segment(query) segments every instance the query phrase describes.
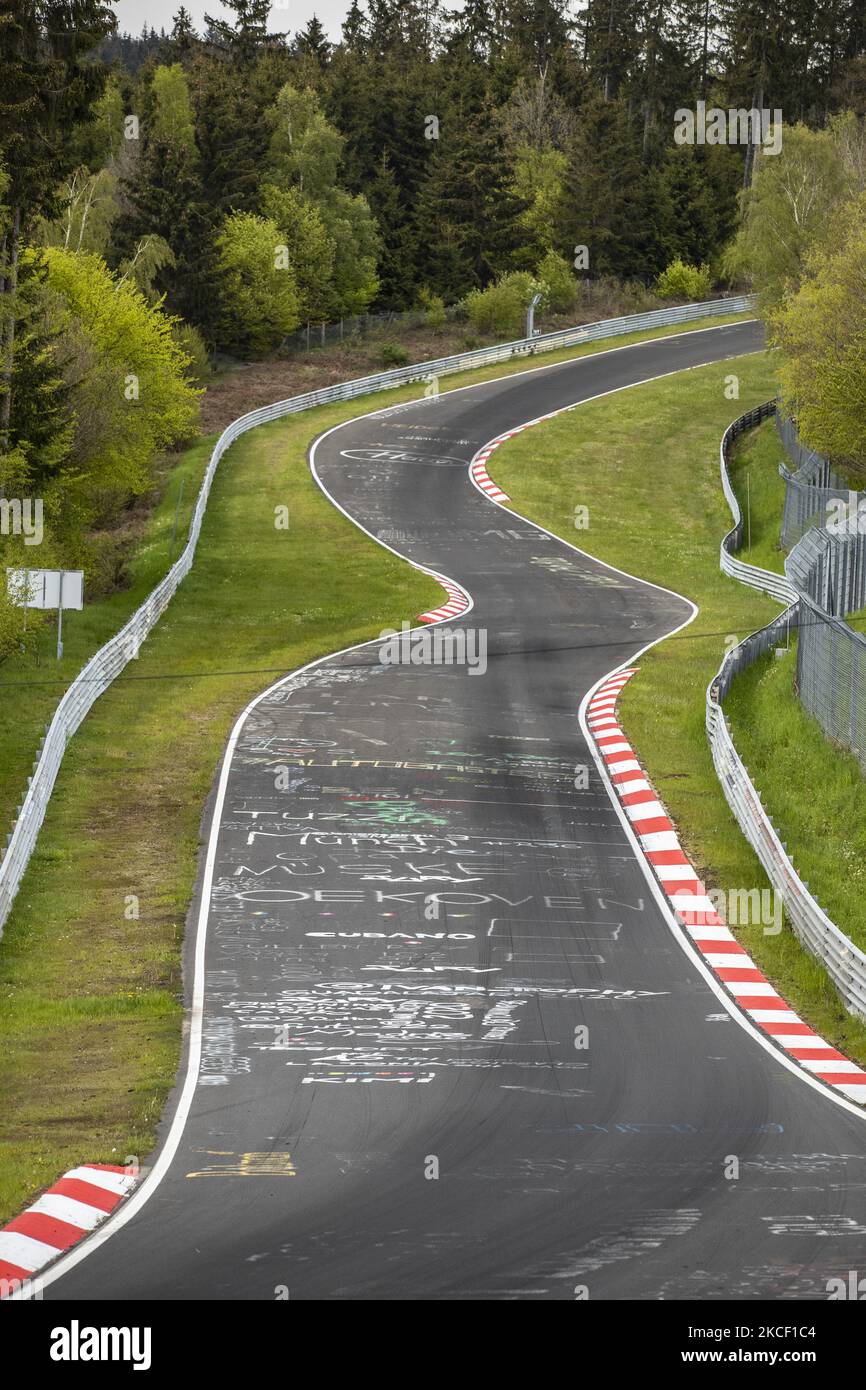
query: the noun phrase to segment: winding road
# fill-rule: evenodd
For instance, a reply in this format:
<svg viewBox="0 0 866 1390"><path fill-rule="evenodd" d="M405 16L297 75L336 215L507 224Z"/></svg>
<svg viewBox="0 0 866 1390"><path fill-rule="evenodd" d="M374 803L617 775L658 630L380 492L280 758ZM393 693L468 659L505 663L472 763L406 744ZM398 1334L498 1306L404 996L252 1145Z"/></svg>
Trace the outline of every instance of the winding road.
<svg viewBox="0 0 866 1390"><path fill-rule="evenodd" d="M784 1066L744 1025L690 953L653 886L587 745L580 707L604 676L692 617L684 599L608 568L489 501L470 481L467 465L487 440L547 412L656 377L761 349L760 325L748 322L658 339L382 410L332 430L313 445L312 466L323 489L353 520L397 552L463 586L474 606L450 627L486 637L486 666L382 664L377 642L320 661L267 690L238 721L207 813L211 836L187 936L191 1024L182 1074L147 1181L101 1230L36 1281L48 1300L826 1299L827 1280L857 1268L866 1235L866 1121Z"/></svg>

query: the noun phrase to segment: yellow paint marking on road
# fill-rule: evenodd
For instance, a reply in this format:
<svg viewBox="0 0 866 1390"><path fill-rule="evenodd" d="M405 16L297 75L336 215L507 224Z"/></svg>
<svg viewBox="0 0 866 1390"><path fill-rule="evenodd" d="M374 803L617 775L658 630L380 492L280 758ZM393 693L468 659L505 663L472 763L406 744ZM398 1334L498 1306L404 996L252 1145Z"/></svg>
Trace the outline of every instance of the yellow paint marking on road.
<svg viewBox="0 0 866 1390"><path fill-rule="evenodd" d="M216 1151L212 1156L219 1157L236 1158L235 1162L223 1164L214 1164L186 1174L187 1178L214 1177L293 1177L298 1174L289 1152L250 1152L237 1155L231 1152Z"/></svg>

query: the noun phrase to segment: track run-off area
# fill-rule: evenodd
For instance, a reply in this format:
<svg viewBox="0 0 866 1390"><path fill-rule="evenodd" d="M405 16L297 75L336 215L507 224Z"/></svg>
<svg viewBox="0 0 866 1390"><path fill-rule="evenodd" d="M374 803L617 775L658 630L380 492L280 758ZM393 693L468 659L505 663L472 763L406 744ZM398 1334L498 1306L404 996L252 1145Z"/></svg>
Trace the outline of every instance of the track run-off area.
<svg viewBox="0 0 866 1390"><path fill-rule="evenodd" d="M748 321L641 343L381 409L326 432L311 448L312 475L337 507L383 545L448 581L441 609L425 615L429 655L442 624L465 634L470 663L382 662L380 640L323 659L278 681L239 716L207 812L210 828L185 945L190 1024L181 1074L145 1181L102 1227L33 1282L45 1300L826 1299L829 1278L847 1278L865 1238L866 1122L858 1107L803 1077L735 1008L693 951L646 866L589 740L584 709L603 680L693 618L688 600L602 564L500 506L469 469L487 443L545 414L657 378L762 349L761 325Z"/></svg>

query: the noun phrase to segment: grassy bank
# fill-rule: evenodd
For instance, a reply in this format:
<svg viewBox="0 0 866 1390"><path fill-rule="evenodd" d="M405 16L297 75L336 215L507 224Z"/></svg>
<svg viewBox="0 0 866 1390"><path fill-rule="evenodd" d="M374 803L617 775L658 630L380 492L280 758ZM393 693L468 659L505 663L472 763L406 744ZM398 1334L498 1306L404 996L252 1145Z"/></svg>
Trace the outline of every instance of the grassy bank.
<svg viewBox="0 0 866 1390"><path fill-rule="evenodd" d="M739 558L753 565L784 574L784 554L779 539L785 496L785 485L778 471L778 464L786 457L772 419L740 437L729 465L729 475L744 518L744 538Z"/></svg>
<svg viewBox="0 0 866 1390"><path fill-rule="evenodd" d="M731 523L718 480L718 442L731 417L771 397L776 385L772 357L762 354L701 369L588 404L518 436L497 451L491 472L521 512L602 559L690 597L701 609L692 626L641 658L641 676L627 686L622 699L623 721L706 884L726 890L767 886L765 875L728 809L711 761L704 728L705 691L731 637L741 638L776 615L779 605L720 574L718 542ZM866 1062L866 1027L847 1015L825 973L787 931L774 938L755 926L735 930L767 975L817 1029L861 1062ZM745 469L752 469L752 561L769 565L774 533L769 514L775 485L771 473L778 460L778 447L765 428L758 439L748 441L737 461L737 485L742 488ZM811 781L809 763L798 755L799 738L811 736L809 756L830 763L835 754L800 710L800 724L785 724L788 746L784 773L792 814L804 789L824 783ZM756 759L740 737L746 722L768 762L775 757L787 706L768 724L763 723L769 704L752 704L745 686L734 714L738 742L753 773ZM733 371L740 379L740 400L735 406L723 396L724 378ZM589 528L578 533L573 528L574 507L589 506ZM815 831L805 824L782 835L794 844ZM826 854L826 841L816 835L812 861ZM795 859L814 890L816 883L799 851ZM771 677L784 685L786 662ZM814 806L814 825L822 824L821 810Z"/></svg>
<svg viewBox="0 0 866 1390"><path fill-rule="evenodd" d="M148 517L128 561L128 586L99 601L89 603L86 587L83 611L64 613L62 659L56 660L56 617L39 627L31 652L10 657L0 665L0 829L4 838L14 819L15 807L21 801L40 740L61 696L91 655L119 630L164 575L183 547L196 497L214 440L207 436L174 460L160 497ZM172 542L177 513L177 535Z"/></svg>
<svg viewBox="0 0 866 1390"><path fill-rule="evenodd" d="M194 880L202 810L230 727L242 706L277 674L366 637L441 600L440 588L373 544L328 504L309 479L305 449L314 435L340 421L420 394L417 386L313 411L257 430L234 445L217 472L194 568L136 661L99 701L68 749L37 848L0 946L0 1220L10 1215L66 1167L84 1161L120 1161L149 1152L162 1105L174 1078L180 1043L180 949L183 924ZM104 611L72 615L64 680L123 620L163 570L161 552L177 495L171 484L132 589ZM0 679L8 724L27 753L5 786L17 800L45 722L62 690L52 681L37 716L27 714L39 674L6 667ZM604 343L504 364L444 379L443 391L603 349ZM190 472L183 499L190 506L211 445L203 440L179 465ZM274 506L289 506L290 531L274 530ZM664 335L657 330L614 340L613 347ZM89 631L89 645L75 647L74 622L81 640Z"/></svg>
<svg viewBox="0 0 866 1390"><path fill-rule="evenodd" d="M796 644L788 656L778 661L769 658L758 662L735 682L725 706L739 750L773 820L788 847L798 872L829 916L862 949L866 950L866 784L856 758L847 750L834 746L825 738L819 724L806 711L795 694Z"/></svg>

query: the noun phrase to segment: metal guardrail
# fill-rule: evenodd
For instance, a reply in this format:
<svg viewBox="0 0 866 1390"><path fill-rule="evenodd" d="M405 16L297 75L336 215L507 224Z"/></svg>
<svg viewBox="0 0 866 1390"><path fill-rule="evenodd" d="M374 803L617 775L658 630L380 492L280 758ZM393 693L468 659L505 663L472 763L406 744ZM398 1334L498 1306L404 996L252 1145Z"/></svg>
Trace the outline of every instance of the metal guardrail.
<svg viewBox="0 0 866 1390"><path fill-rule="evenodd" d="M720 448L720 468L722 487L734 520L734 527L722 538L720 552L720 568L729 576L786 604L796 603L798 595L790 583L781 575L736 559L736 552L742 547L744 536L744 524L738 500L731 484L727 466L729 455L735 441L743 432L775 414L776 406L775 401L769 401L744 414L730 425L723 436Z"/></svg>
<svg viewBox="0 0 866 1390"><path fill-rule="evenodd" d="M786 596L769 588L765 581L770 572L739 562L729 569L724 560L734 560L722 542L722 570L786 602L793 595L792 605L765 627L750 635L727 655L706 693L706 729L713 760L722 789L741 830L755 851L773 887L780 893L792 927L799 940L824 966L850 1012L866 1017L866 954L853 944L826 914L798 876L736 749L721 705L734 677L771 648L779 646L784 635L786 646L791 627L800 623L801 599L792 586L786 585ZM732 441L746 429L775 413L775 402L770 402L739 418L726 432L721 446L722 484L736 524L724 541L743 533L740 511L727 471L727 457Z"/></svg>
<svg viewBox="0 0 866 1390"><path fill-rule="evenodd" d="M681 324L700 319L744 312L752 308L753 298L743 296L612 319L402 367L310 392L245 414L228 426L216 443L199 492L185 549L158 585L118 633L93 655L62 697L53 716L0 865L0 935L32 853L69 739L76 731L92 706L139 650L191 568L214 475L222 455L239 436L261 424L322 405L338 402L452 373L650 328Z"/></svg>

